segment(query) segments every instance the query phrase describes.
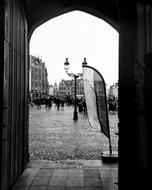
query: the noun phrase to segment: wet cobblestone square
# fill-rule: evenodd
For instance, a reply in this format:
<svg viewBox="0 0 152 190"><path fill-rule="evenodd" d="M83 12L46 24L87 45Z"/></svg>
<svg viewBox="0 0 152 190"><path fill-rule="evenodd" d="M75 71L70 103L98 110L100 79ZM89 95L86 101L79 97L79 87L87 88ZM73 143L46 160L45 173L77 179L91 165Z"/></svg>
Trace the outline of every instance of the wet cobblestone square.
<svg viewBox="0 0 152 190"><path fill-rule="evenodd" d="M109 150L109 142L107 138L103 134L99 132L95 132L90 129L88 120L87 115L81 114L83 113L78 113L78 121L73 121L73 114L74 108L71 106L66 106L59 110L53 105L52 109L47 109L43 105L40 110L35 107L29 107L29 151L31 160L40 160L38 159L47 160L53 160L51 161L60 160L76 160L80 159L89 160L94 160L101 159L101 152ZM118 129L118 117L117 113L115 114L109 114L110 132L111 133L112 149L117 152L118 149L118 136L114 134Z"/></svg>

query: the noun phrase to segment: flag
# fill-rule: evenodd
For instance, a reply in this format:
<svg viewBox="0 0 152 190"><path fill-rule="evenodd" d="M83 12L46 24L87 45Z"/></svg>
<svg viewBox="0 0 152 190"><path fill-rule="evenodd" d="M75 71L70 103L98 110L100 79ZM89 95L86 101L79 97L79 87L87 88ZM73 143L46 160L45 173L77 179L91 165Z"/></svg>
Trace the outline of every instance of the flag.
<svg viewBox="0 0 152 190"><path fill-rule="evenodd" d="M109 121L108 114L107 103L106 90L105 83L104 79L100 73L94 68L85 64L85 65L81 66L83 67L83 73L84 87L84 91L87 108L88 116L89 121L91 129L95 131L99 131L105 135L106 137L110 139Z"/></svg>

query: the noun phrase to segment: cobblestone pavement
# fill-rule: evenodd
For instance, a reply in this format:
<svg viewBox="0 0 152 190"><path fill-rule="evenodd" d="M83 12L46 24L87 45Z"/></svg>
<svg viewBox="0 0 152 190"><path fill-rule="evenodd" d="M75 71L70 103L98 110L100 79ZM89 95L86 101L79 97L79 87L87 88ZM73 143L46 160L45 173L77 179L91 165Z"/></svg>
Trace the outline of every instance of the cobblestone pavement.
<svg viewBox="0 0 152 190"><path fill-rule="evenodd" d="M79 113L77 122L73 121L73 110L74 110L72 106L65 106L63 110L62 108L58 111L54 105L49 111L43 105L42 108L38 109L35 107L29 107L29 148L30 158L35 160L39 159L48 160L76 160L80 159L89 160L96 160L101 159L101 152L109 150L109 142L107 138L103 134L99 132L95 132L90 129L88 119L86 115ZM114 134L118 129L118 114L109 114L109 118L110 128L112 147L114 151L118 151L118 136Z"/></svg>

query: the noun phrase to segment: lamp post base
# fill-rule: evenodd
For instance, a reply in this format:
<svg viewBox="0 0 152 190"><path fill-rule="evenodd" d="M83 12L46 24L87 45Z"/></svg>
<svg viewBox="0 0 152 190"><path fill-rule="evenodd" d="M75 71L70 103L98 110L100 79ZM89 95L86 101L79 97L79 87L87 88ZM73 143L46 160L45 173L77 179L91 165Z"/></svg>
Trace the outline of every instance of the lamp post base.
<svg viewBox="0 0 152 190"><path fill-rule="evenodd" d="M77 121L78 119L78 115L77 111L74 111L74 115L73 120Z"/></svg>

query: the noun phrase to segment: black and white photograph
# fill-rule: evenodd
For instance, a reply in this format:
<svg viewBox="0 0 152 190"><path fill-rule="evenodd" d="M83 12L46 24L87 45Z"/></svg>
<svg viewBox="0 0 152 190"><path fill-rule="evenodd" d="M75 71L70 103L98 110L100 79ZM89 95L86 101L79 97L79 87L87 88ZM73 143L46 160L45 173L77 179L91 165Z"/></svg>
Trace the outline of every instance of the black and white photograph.
<svg viewBox="0 0 152 190"><path fill-rule="evenodd" d="M152 0L134 0L130 1L124 0L0 0L0 90L1 94L0 103L0 126L0 153L0 190L126 190L143 190L151 189L151 183L152 169L151 164L152 158L151 154L152 114Z"/></svg>

